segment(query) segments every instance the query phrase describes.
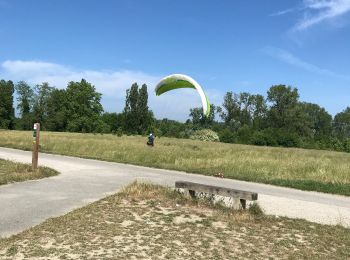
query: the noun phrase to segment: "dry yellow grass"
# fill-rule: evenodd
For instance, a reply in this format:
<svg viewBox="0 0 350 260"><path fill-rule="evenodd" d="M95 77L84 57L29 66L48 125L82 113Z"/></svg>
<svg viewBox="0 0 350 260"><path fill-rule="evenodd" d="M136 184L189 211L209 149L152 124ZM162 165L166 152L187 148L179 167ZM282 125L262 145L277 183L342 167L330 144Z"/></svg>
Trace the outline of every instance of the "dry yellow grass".
<svg viewBox="0 0 350 260"><path fill-rule="evenodd" d="M9 184L9 183L25 181L28 180L39 179L56 175L58 174L58 172L52 169L45 167L39 167L38 170L34 171L33 172L32 167L30 164L26 164L14 162L6 160L0 159L0 185Z"/></svg>
<svg viewBox="0 0 350 260"><path fill-rule="evenodd" d="M0 259L7 259L234 259L238 258L259 259L348 259L350 255L350 230L339 226L324 226L301 220L263 216L256 217L248 212L236 211L216 207L205 201L194 201L179 194L172 190L148 184L135 183L123 189L122 193L113 195L67 214L61 217L50 219L39 225L7 239L0 239Z"/></svg>
<svg viewBox="0 0 350 260"><path fill-rule="evenodd" d="M156 139L155 147L146 147L146 137L136 136L124 136L120 137L112 135L41 132L41 151L45 152L133 164L170 169L209 175L214 175L218 173L223 173L225 177L292 187L303 189L350 195L350 154L337 152L288 148L261 147L244 145L204 142L184 139L164 138ZM19 131L0 131L0 146L31 150L32 132Z"/></svg>

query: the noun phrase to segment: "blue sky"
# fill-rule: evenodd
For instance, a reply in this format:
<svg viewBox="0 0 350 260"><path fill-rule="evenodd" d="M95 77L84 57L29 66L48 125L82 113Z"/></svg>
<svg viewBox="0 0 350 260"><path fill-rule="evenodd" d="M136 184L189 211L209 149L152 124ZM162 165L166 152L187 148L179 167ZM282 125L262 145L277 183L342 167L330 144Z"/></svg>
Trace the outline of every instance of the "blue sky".
<svg viewBox="0 0 350 260"><path fill-rule="evenodd" d="M125 90L135 81L149 84L150 106L157 116L183 120L188 117L190 107L201 105L199 96L193 90L179 90L156 98L153 92L154 86L161 77L174 73L185 73L196 79L206 91L212 103L220 106L224 94L228 91L266 94L269 87L275 84L286 84L298 88L302 100L317 103L326 108L333 115L350 105L350 0L299 0L291 1L269 0L262 1L202 0L137 0L122 0L108 1L86 0L82 1L0 0L0 78L29 81L33 85L45 81L59 88L65 87L68 81L77 80L83 77L94 84L99 92L103 93L103 105L107 111L121 111L124 104Z"/></svg>

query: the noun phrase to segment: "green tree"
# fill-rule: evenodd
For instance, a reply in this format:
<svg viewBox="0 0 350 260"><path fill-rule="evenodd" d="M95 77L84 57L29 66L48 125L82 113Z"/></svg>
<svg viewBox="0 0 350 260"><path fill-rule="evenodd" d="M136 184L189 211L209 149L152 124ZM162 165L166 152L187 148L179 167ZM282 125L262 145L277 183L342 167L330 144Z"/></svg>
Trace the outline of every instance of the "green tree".
<svg viewBox="0 0 350 260"><path fill-rule="evenodd" d="M139 88L137 83L133 83L131 87L131 88L126 90L126 95L124 111L123 110L124 117L124 121L125 125L124 126L124 130L129 133L133 133L135 134L137 133L139 121L138 120L139 118L137 114L138 113L137 106L138 97L139 93L138 88Z"/></svg>
<svg viewBox="0 0 350 260"><path fill-rule="evenodd" d="M262 129L267 126L266 125L267 114L268 110L265 98L261 95L257 94L258 95L251 95L250 100L251 98L250 104L251 102L251 111L250 111L252 119L253 129L258 130Z"/></svg>
<svg viewBox="0 0 350 260"><path fill-rule="evenodd" d="M14 85L12 81L10 81L0 80L0 128L9 129L13 129L14 125L14 119L15 119L13 103L14 87Z"/></svg>
<svg viewBox="0 0 350 260"><path fill-rule="evenodd" d="M271 107L269 111L269 122L272 127L277 128L289 129L293 131L296 131L298 120L299 113L298 108L298 103L299 97L298 90L295 88L292 89L290 86L280 85L275 85L270 88L267 94L268 94L267 100L271 103Z"/></svg>
<svg viewBox="0 0 350 260"><path fill-rule="evenodd" d="M35 89L33 108L33 110L35 121L41 123L41 128L46 131L46 123L48 116L48 102L50 98L51 94L54 89L53 87L50 87L48 83L45 82L40 85L36 85L34 91Z"/></svg>
<svg viewBox="0 0 350 260"><path fill-rule="evenodd" d="M67 130L74 132L102 132L105 130L106 126L101 119L101 115L103 111L103 108L101 104L101 94L95 91L95 87L84 79L79 82L70 82L67 87L66 91L67 103Z"/></svg>
<svg viewBox="0 0 350 260"><path fill-rule="evenodd" d="M113 133L117 132L120 129L122 129L124 124L123 119L123 115L120 113L110 113L106 112L102 114L102 119L105 124L108 125L110 131Z"/></svg>
<svg viewBox="0 0 350 260"><path fill-rule="evenodd" d="M129 133L138 134L142 134L147 131L151 129L154 122L154 117L152 111L149 110L148 105L148 98L147 85L143 84L140 90L137 83L133 83L131 88L126 91L125 105L123 113L124 117L124 130Z"/></svg>
<svg viewBox="0 0 350 260"><path fill-rule="evenodd" d="M34 97L34 92L30 85L23 81L19 81L15 86L15 89L17 93L17 99L18 103L17 108L19 111L21 117L19 119L17 128L21 129L22 130L31 130L33 126L34 121L34 117L32 112Z"/></svg>
<svg viewBox="0 0 350 260"><path fill-rule="evenodd" d="M224 97L224 99L222 107L220 110L220 116L225 123L225 124L231 128L236 129L239 127L240 107L238 100L238 95L237 95L232 92L227 92Z"/></svg>
<svg viewBox="0 0 350 260"><path fill-rule="evenodd" d="M57 89L53 88L47 100L47 117L45 123L45 129L51 131L66 131L68 122L68 109L69 105L66 90L64 89Z"/></svg>
<svg viewBox="0 0 350 260"><path fill-rule="evenodd" d="M243 92L239 94L235 94L231 92L227 92L224 97L224 101L221 109L220 110L220 115L223 120L227 126L236 131L239 127L244 126L252 127L256 129L260 129L266 119L267 107L266 102L263 96L259 95L253 95L247 92Z"/></svg>
<svg viewBox="0 0 350 260"><path fill-rule="evenodd" d="M154 118L153 113L149 110L148 103L148 96L147 85L143 84L141 88L139 90L137 102L137 116L139 117L138 122L139 120L138 127L138 133L141 134L147 131L149 131L152 126L154 122Z"/></svg>
<svg viewBox="0 0 350 260"><path fill-rule="evenodd" d="M342 139L346 138L350 138L350 107L347 107L345 110L337 114L336 115L334 119L333 125L334 133L337 137Z"/></svg>
<svg viewBox="0 0 350 260"><path fill-rule="evenodd" d="M215 105L211 104L210 107L210 112L208 116L205 116L203 113L203 109L202 107L196 108L192 108L191 107L189 116L191 117L191 122L193 125L195 129L195 130L203 128L210 128L213 124L215 121L215 117L217 109Z"/></svg>
<svg viewBox="0 0 350 260"><path fill-rule="evenodd" d="M299 104L302 111L305 115L306 116L305 121L309 123L308 124L309 129L305 131L309 131L309 136L316 137L325 136L329 136L331 135L332 127L332 116L323 108L316 104L309 103L305 102Z"/></svg>
<svg viewBox="0 0 350 260"><path fill-rule="evenodd" d="M164 119L155 121L156 135L161 136L173 137L180 138L188 138L192 132L192 127L187 124L182 123L174 120L170 120L166 118Z"/></svg>
<svg viewBox="0 0 350 260"><path fill-rule="evenodd" d="M252 109L252 104L253 98L252 100L252 95L246 92L243 92L238 95L239 97L238 101L239 111L239 117L238 119L240 123L240 125L245 126L243 125L250 126L252 125L252 113L253 107Z"/></svg>

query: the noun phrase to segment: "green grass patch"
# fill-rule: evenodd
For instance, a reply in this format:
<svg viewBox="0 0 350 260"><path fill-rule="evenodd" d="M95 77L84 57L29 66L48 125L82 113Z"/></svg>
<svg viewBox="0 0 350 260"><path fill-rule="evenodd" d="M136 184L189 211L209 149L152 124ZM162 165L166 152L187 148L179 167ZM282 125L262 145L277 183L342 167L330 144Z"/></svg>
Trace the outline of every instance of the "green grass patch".
<svg viewBox="0 0 350 260"><path fill-rule="evenodd" d="M350 185L347 185L335 183L323 183L319 181L309 180L291 180L275 179L268 182L275 185L289 187L297 189L321 192L329 193L338 194L349 196L350 196Z"/></svg>
<svg viewBox="0 0 350 260"><path fill-rule="evenodd" d="M183 139L167 138L156 138L155 147L146 147L146 137L138 136L122 136L110 135L48 132L42 131L41 136L41 151L51 153L139 165L160 168L177 170L213 176L220 174L227 178L271 184L306 190L325 192L350 196L350 153L292 148L265 147L233 144L217 143ZM32 131L1 131L0 140L0 146L30 150L32 142Z"/></svg>
<svg viewBox="0 0 350 260"><path fill-rule="evenodd" d="M30 164L26 164L14 162L6 160L0 159L0 185L29 180L40 179L42 178L54 176L58 174L58 172L50 168L46 167L40 167L35 171L32 170L32 166Z"/></svg>

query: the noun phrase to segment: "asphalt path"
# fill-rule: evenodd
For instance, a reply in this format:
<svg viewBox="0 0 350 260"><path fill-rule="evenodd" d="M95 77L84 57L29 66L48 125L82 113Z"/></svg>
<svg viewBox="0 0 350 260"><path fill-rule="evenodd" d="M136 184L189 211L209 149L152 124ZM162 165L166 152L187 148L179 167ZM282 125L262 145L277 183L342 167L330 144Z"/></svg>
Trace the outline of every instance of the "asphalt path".
<svg viewBox="0 0 350 260"><path fill-rule="evenodd" d="M226 179L174 171L86 159L58 155L39 153L39 164L53 168L61 173L56 176L43 179L10 184L0 186L0 237L6 237L22 231L40 223L49 218L59 216L116 192L126 185L136 180L150 182L174 187L174 182L180 180L191 181L200 183L256 192L259 194L258 202L267 214L305 219L313 222L350 227L350 197L303 191L263 184ZM31 163L31 152L0 147L0 158L27 163Z"/></svg>

